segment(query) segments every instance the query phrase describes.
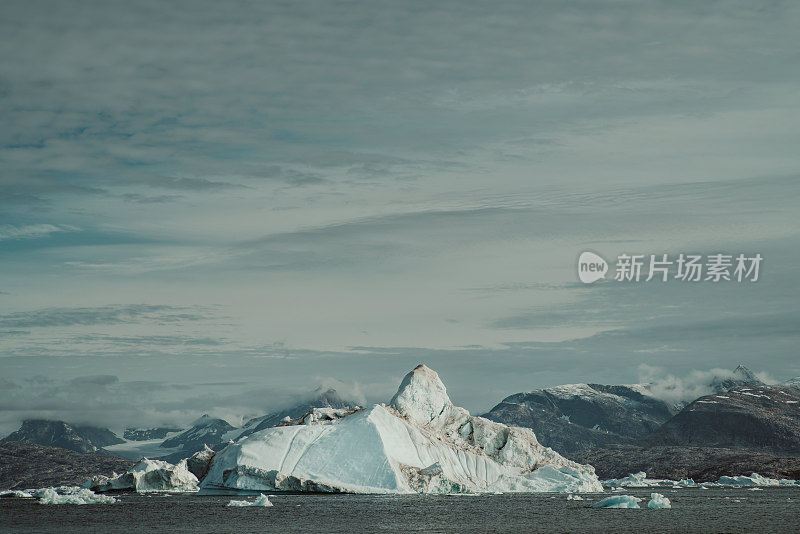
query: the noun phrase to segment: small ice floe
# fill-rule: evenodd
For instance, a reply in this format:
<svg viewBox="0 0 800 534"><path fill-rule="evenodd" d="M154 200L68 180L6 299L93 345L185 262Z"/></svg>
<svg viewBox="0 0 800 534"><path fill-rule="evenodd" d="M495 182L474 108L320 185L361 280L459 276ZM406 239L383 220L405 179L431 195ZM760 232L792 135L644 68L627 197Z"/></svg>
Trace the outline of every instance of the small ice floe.
<svg viewBox="0 0 800 534"><path fill-rule="evenodd" d="M748 489L750 490L748 491L763 491L763 489L759 487L753 487Z"/></svg>
<svg viewBox="0 0 800 534"><path fill-rule="evenodd" d="M39 498L39 504L74 504L78 505L93 504L111 504L118 501L113 497L104 495L99 495L88 489L75 486L62 486L60 487L51 487L34 490L29 490L32 496Z"/></svg>
<svg viewBox="0 0 800 534"><path fill-rule="evenodd" d="M266 495L260 494L254 501L240 500L231 500L226 506L239 507L247 507L251 506L264 507L269 507L273 506Z"/></svg>
<svg viewBox="0 0 800 534"><path fill-rule="evenodd" d="M584 498L579 495L568 494L567 499L568 500L575 500L579 501L584 500L582 499Z"/></svg>
<svg viewBox="0 0 800 534"><path fill-rule="evenodd" d="M642 499L629 495L613 495L605 498L593 504L592 507L597 508L627 508L636 509L640 508L639 503Z"/></svg>
<svg viewBox="0 0 800 534"><path fill-rule="evenodd" d="M651 498L647 506L651 509L664 509L671 508L671 503L668 498L661 494L657 493L651 493Z"/></svg>

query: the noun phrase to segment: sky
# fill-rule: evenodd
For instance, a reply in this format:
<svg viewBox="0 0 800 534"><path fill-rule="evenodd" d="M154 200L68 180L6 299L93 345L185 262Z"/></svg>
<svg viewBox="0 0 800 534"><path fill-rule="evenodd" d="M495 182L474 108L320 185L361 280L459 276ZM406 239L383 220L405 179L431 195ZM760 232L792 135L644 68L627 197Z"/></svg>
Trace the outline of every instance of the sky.
<svg viewBox="0 0 800 534"><path fill-rule="evenodd" d="M331 384L357 400L387 401L406 372L422 362L439 371L455 402L479 414L512 393L566 382L626 383L746 365L778 382L799 375L800 175L800 4L792 1L693 2L469 2L83 1L5 0L0 8L0 432L11 432L26 416L136 426L186 422L205 412L237 421ZM762 254L758 282L578 282L575 262L585 249L612 261L620 254Z"/></svg>

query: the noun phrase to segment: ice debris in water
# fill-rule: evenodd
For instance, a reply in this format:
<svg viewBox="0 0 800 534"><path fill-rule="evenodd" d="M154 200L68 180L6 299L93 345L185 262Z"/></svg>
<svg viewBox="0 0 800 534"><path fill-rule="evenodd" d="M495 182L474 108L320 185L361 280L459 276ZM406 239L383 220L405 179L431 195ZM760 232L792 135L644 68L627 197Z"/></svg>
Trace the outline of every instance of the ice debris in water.
<svg viewBox="0 0 800 534"><path fill-rule="evenodd" d="M639 503L642 499L629 495L614 495L605 498L591 505L595 508L627 508L636 509L640 508Z"/></svg>
<svg viewBox="0 0 800 534"><path fill-rule="evenodd" d="M231 489L265 491L312 491L366 493L471 493L552 491L569 492L597 492L603 490L592 467L578 464L541 445L530 429L511 427L471 415L465 410L452 404L438 375L423 364L405 376L389 405L377 404L367 408L324 412L320 409L305 417L254 433L217 453L201 486L204 490Z"/></svg>
<svg viewBox="0 0 800 534"><path fill-rule="evenodd" d="M668 498L661 494L657 493L651 493L651 498L647 506L652 509L664 509L671 508L671 503Z"/></svg>
<svg viewBox="0 0 800 534"><path fill-rule="evenodd" d="M29 492L33 490L26 491L20 490L4 490L0 492L0 497L4 497L27 498L31 498L34 496Z"/></svg>
<svg viewBox="0 0 800 534"><path fill-rule="evenodd" d="M753 473L749 476L721 476L716 483L710 485L743 487L750 486L796 486L800 485L800 481L791 479L776 479L762 476L757 473Z"/></svg>
<svg viewBox="0 0 800 534"><path fill-rule="evenodd" d="M567 496L567 500L583 500L583 498L579 495L574 495L571 493Z"/></svg>
<svg viewBox="0 0 800 534"><path fill-rule="evenodd" d="M51 487L34 490L29 490L32 496L39 497L39 504L74 504L78 505L93 504L109 504L117 502L114 497L103 495L98 495L88 489L75 486L63 486L61 487Z"/></svg>
<svg viewBox="0 0 800 534"><path fill-rule="evenodd" d="M273 506L266 495L260 494L255 500L251 502L246 500L231 500L226 506L239 507L247 507L251 506L264 507L269 507Z"/></svg>

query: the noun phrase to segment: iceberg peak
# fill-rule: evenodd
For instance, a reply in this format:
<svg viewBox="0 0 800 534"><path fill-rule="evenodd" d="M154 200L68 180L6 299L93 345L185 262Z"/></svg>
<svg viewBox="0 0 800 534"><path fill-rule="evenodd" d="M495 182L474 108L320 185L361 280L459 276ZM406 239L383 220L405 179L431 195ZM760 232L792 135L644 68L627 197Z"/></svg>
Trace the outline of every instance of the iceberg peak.
<svg viewBox="0 0 800 534"><path fill-rule="evenodd" d="M403 379L396 393L390 401L389 405L396 410L403 416L419 424L428 424L453 406L443 383L436 372L423 364L420 364L407 374Z"/></svg>

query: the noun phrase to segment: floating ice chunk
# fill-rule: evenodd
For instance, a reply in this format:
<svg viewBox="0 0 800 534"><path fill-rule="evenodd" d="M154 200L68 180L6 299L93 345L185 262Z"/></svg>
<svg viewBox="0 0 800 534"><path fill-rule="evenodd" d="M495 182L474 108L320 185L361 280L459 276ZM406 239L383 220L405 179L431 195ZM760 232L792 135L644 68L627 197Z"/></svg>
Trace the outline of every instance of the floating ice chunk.
<svg viewBox="0 0 800 534"><path fill-rule="evenodd" d="M571 493L567 495L567 500L584 500L582 499L584 498L579 495L574 495Z"/></svg>
<svg viewBox="0 0 800 534"><path fill-rule="evenodd" d="M671 503L668 498L658 493L651 493L651 498L647 506L652 509L662 509L671 508Z"/></svg>
<svg viewBox="0 0 800 534"><path fill-rule="evenodd" d="M32 495L39 498L39 504L74 504L78 505L93 504L109 504L117 502L114 497L102 495L98 495L89 489L77 487L63 487L53 487L31 490Z"/></svg>
<svg viewBox="0 0 800 534"><path fill-rule="evenodd" d="M673 484L676 487L697 487L697 483L695 483L693 479L690 478L686 479L682 479Z"/></svg>
<svg viewBox="0 0 800 534"><path fill-rule="evenodd" d="M591 505L595 508L629 508L636 509L640 508L639 503L642 499L629 495L614 495L605 498Z"/></svg>
<svg viewBox="0 0 800 534"><path fill-rule="evenodd" d="M246 500L231 500L226 506L239 507L246 507L250 506L265 507L269 507L273 506L266 495L260 494L255 500L251 502Z"/></svg>
<svg viewBox="0 0 800 534"><path fill-rule="evenodd" d="M163 461L144 458L137 463L126 473L111 477L101 476L95 476L83 486L89 489L100 492L115 490L134 490L138 492L167 491L174 492L194 492L198 490L198 478L187 469L187 459L183 460L176 465Z"/></svg>

